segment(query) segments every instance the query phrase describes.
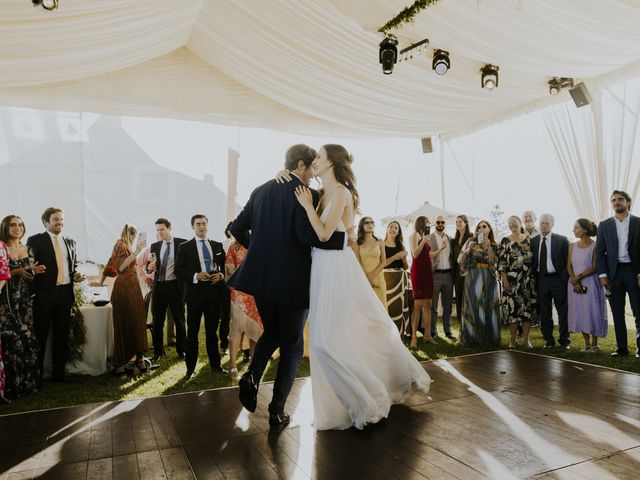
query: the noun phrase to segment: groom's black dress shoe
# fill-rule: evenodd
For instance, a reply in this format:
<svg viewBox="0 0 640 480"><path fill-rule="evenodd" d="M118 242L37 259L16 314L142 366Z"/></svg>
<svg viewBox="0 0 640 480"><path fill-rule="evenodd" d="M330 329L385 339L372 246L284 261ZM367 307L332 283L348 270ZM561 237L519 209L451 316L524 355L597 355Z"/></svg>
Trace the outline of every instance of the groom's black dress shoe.
<svg viewBox="0 0 640 480"><path fill-rule="evenodd" d="M269 425L272 427L284 427L290 423L290 416L284 412L278 414L269 414Z"/></svg>
<svg viewBox="0 0 640 480"><path fill-rule="evenodd" d="M255 380L254 375L251 371L247 371L239 380L239 399L243 406L250 412L255 412L257 404L257 399L258 385Z"/></svg>
<svg viewBox="0 0 640 480"><path fill-rule="evenodd" d="M618 349L616 350L609 355L612 357L625 357L629 355L629 351L624 349Z"/></svg>

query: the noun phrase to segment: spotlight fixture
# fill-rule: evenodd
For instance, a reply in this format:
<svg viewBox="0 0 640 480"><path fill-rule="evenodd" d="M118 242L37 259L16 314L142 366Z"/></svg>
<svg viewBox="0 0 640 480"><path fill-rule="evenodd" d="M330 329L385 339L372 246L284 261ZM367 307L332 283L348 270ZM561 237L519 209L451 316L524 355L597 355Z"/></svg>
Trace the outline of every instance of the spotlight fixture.
<svg viewBox="0 0 640 480"><path fill-rule="evenodd" d="M483 89L490 90L494 90L498 85L498 73L499 67L490 64L486 64L481 70L481 85Z"/></svg>
<svg viewBox="0 0 640 480"><path fill-rule="evenodd" d="M397 63L398 55L398 48L397 50L398 41L396 37L392 35L387 35L381 42L379 45L379 62L382 66L382 70L385 75L392 74L394 65Z"/></svg>
<svg viewBox="0 0 640 480"><path fill-rule="evenodd" d="M58 8L59 0L32 0L33 6L35 7L42 6L42 8L48 11L56 10Z"/></svg>
<svg viewBox="0 0 640 480"><path fill-rule="evenodd" d="M441 75L445 75L450 68L450 60L448 51L439 50L439 49L434 51L433 59L432 63L432 67L436 74Z"/></svg>
<svg viewBox="0 0 640 480"><path fill-rule="evenodd" d="M554 77L548 82L549 88L549 93L554 96L559 94L563 89L569 89L573 88L574 84L574 79L565 77L557 78L559 77Z"/></svg>

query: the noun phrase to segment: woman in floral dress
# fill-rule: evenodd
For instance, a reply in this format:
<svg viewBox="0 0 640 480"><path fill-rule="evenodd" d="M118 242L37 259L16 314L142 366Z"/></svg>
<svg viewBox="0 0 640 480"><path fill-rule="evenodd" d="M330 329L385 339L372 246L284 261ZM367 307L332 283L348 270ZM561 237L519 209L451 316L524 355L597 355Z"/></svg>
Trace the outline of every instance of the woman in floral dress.
<svg viewBox="0 0 640 480"><path fill-rule="evenodd" d="M263 325L256 306L254 298L250 295L231 288L231 320L230 343L229 356L230 354L230 375L232 379L238 378L237 361L237 353L240 346L243 334L249 338L250 344L251 356L253 356L253 352L256 342L262 334L263 330ZM234 240L229 247L226 258L225 265L227 279L231 276L244 261L247 254L247 249Z"/></svg>
<svg viewBox="0 0 640 480"><path fill-rule="evenodd" d="M21 398L37 391L38 371L38 343L34 334L33 319L33 301L29 288L35 273L40 273L46 267L34 265L33 252L21 241L26 232L22 219L14 215L9 215L3 219L0 225L0 239L8 245L8 264L11 276L5 287L0 304L0 327L5 376L5 395L10 398Z"/></svg>
<svg viewBox="0 0 640 480"><path fill-rule="evenodd" d="M500 244L498 269L502 279L503 288L501 302L503 324L509 328L511 337L509 348L515 348L518 326L522 326L523 345L527 348L533 347L528 340L530 327L537 322L537 297L533 267L533 256L529 236L525 234L520 218L516 216L510 216L507 223L512 234L503 238Z"/></svg>

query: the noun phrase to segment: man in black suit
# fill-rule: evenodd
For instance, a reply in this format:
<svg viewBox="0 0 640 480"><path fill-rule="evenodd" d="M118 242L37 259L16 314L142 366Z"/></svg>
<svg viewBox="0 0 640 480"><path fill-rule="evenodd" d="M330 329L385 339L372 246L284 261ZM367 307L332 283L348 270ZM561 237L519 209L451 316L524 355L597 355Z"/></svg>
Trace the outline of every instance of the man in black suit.
<svg viewBox="0 0 640 480"><path fill-rule="evenodd" d="M159 241L152 244L149 252L155 256L155 262L148 262L146 266L147 273L157 272L154 278L152 293L153 336L154 354L157 359L164 356L163 335L165 319L168 309L170 309L176 330L176 351L179 358L184 358L186 339L184 308L184 289L183 282L178 280L175 270L175 264L178 247L187 240L172 236L170 221L164 218L159 218L155 223L156 231Z"/></svg>
<svg viewBox="0 0 640 480"><path fill-rule="evenodd" d="M611 355L615 357L625 356L629 355L625 311L626 295L628 295L636 327L636 357L640 357L640 218L630 214L631 198L626 192L617 190L612 193L610 200L615 215L603 221L598 226L596 246L596 255L597 267L601 285L610 291L609 302L613 317L617 348Z"/></svg>
<svg viewBox="0 0 640 480"><path fill-rule="evenodd" d="M68 342L72 307L74 300L74 281L81 281L85 278L77 270L76 244L74 240L62 235L64 224L64 214L61 208L49 207L44 212L41 218L46 231L28 238L27 244L33 251L35 262L46 267L43 273L35 276L34 329L39 345L38 357L40 370L40 378L42 380L44 355L50 328L53 336L52 363L53 370L52 375L53 381L65 381L65 367L68 356Z"/></svg>
<svg viewBox="0 0 640 480"><path fill-rule="evenodd" d="M240 379L240 401L250 412L255 411L257 398L258 385L269 360L276 349L280 347L280 359L271 402L269 406L269 422L271 426L281 426L289 423L289 417L284 411L284 406L292 385L303 354L303 333L309 302L309 290L311 261L310 246L328 249L344 249L345 243L345 232L335 232L327 243L321 243L312 228L305 211L296 199L295 190L298 186L308 185L313 175L313 163L317 156L316 151L305 145L295 145L286 152L285 168L292 172L293 181L282 184L272 180L255 189L243 210L230 227L231 233L248 251L246 259L230 280L229 284L236 289L253 295L264 326L264 332L256 345L252 362L247 371ZM315 204L318 200L318 193L313 191Z"/></svg>
<svg viewBox="0 0 640 480"><path fill-rule="evenodd" d="M207 239L208 221L206 215L196 214L191 219L191 224L195 234L194 238L181 244L178 249L175 267L176 276L186 283L187 323L186 364L187 371L185 377L190 378L194 373L198 356L198 338L201 319L204 313L204 320L206 340L206 348L211 368L214 373L227 373L221 366L217 333L220 317L220 302L223 296L224 282L224 271L225 253L221 243Z"/></svg>
<svg viewBox="0 0 640 480"><path fill-rule="evenodd" d="M561 347L566 349L570 349L570 339L568 325L567 280L568 282L567 262L569 241L565 236L551 233L554 223L554 217L548 213L540 216L540 235L531 239L532 250L534 255L534 268L537 273L537 282L539 311L542 333L546 343L544 348L552 348L555 344L553 333L552 300L555 305L558 317L559 337L558 341Z"/></svg>

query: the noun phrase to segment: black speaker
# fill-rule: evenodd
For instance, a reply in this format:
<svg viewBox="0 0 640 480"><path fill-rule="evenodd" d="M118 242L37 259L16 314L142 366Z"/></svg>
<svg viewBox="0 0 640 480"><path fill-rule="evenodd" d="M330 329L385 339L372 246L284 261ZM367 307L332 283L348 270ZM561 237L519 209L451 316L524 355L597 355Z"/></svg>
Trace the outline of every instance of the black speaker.
<svg viewBox="0 0 640 480"><path fill-rule="evenodd" d="M421 139L423 153L431 153L433 152L432 141L431 137L426 137Z"/></svg>
<svg viewBox="0 0 640 480"><path fill-rule="evenodd" d="M591 103L592 99L590 94L585 84L582 82L577 85L569 90L569 92L575 104L578 108L582 107Z"/></svg>

